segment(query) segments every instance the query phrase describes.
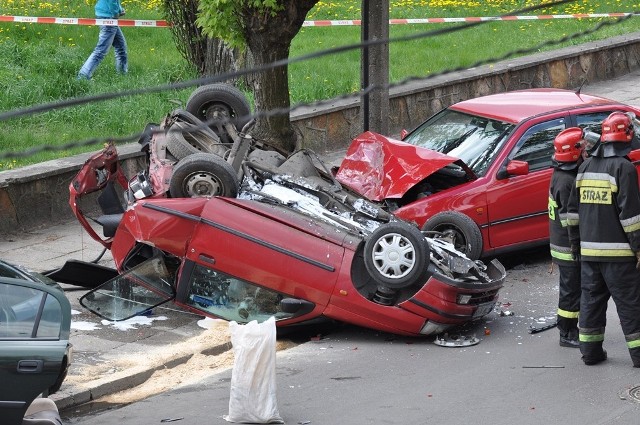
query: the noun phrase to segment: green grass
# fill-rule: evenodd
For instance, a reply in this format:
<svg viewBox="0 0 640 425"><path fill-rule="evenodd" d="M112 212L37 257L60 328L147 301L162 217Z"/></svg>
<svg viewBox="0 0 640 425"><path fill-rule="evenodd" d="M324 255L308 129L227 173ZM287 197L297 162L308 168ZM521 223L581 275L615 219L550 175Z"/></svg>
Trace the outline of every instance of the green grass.
<svg viewBox="0 0 640 425"><path fill-rule="evenodd" d="M123 28L129 48L130 72L125 76L116 74L112 51L99 67L91 81L75 79L77 72L97 42L98 26L59 25L2 23L0 30L0 110L7 111L61 100L160 85L194 78L193 72L176 50L170 31L163 28ZM148 122L159 122L164 115L186 99L189 91L145 95L89 104L0 122L0 145L3 151L21 151L43 146L53 146L98 138L127 136L141 131ZM27 164L99 149L100 144L53 152L46 151L24 158L0 160L0 169L7 169ZM93 7L76 1L80 7L72 14L37 13L41 16L93 17ZM160 19L159 12L140 9L127 12L133 19ZM26 10L21 15L30 16L38 12Z"/></svg>
<svg viewBox="0 0 640 425"><path fill-rule="evenodd" d="M78 81L74 76L93 48L97 39L98 28L85 26L7 23L0 24L0 111L5 112L59 100L157 86L196 78L195 73L177 52L169 29L123 27L129 48L130 73L124 77L115 73L113 52L103 61L91 81ZM601 19L561 19L490 23L445 35L431 36L417 40L392 43L390 47L390 79L397 84L410 77L422 77L445 70L469 66L479 61L498 57L517 49L530 49L541 43L594 27ZM43 146L56 146L98 138L123 137L139 133L148 122L159 122L164 115L185 102L192 89L134 96L41 113L30 117L14 118L0 122L0 152L22 151ZM293 104L330 98L358 91L361 53L357 50L294 64L290 68L290 93ZM497 16L539 1L497 1L478 2L445 0L421 1L391 1L391 18L410 18L476 16ZM303 28L292 44L291 58L330 48L358 43L360 39L360 27L335 26L322 28ZM70 0L64 3L40 3L22 0L0 0L0 15L93 17L93 1ZM621 1L602 1L595 5L584 2L576 2L554 10L547 8L529 14L628 12L640 10L639 2ZM360 0L347 0L336 3L320 2L306 19L360 19ZM27 157L0 160L0 170L12 168L72 154L100 149L98 144L59 151L46 151ZM128 19L163 19L155 0L124 2ZM609 26L592 35L569 42L575 44L640 30L640 17L635 17L619 25ZM391 25L390 36L396 38L454 27L458 24ZM559 48L555 44L544 49Z"/></svg>

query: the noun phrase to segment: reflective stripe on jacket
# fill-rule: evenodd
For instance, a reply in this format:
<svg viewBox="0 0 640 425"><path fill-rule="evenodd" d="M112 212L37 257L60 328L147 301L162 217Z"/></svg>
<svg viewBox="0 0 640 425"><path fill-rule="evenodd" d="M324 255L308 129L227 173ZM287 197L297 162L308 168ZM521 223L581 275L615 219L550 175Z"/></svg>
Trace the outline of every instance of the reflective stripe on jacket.
<svg viewBox="0 0 640 425"><path fill-rule="evenodd" d="M575 186L572 190L567 219L572 243L580 242L582 261L636 261L635 252L640 251L640 193L637 172L633 164L625 157L589 157L579 168Z"/></svg>
<svg viewBox="0 0 640 425"><path fill-rule="evenodd" d="M572 255L567 225L568 221L568 202L572 189L575 185L577 171L577 167L573 170L554 169L550 182L548 208L549 220L550 249L552 261L559 264L570 264L574 263Z"/></svg>

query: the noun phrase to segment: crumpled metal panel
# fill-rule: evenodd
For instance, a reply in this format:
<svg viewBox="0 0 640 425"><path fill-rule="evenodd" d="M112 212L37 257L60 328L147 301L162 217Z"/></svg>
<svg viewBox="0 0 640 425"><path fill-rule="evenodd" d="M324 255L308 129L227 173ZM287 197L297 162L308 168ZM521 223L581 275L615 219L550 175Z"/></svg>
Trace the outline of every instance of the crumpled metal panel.
<svg viewBox="0 0 640 425"><path fill-rule="evenodd" d="M368 199L374 201L380 201L390 198L401 198L404 194L418 183L433 173L454 162L459 159L433 151L388 138L372 132L364 132L353 140L336 175L336 179L341 183L348 186Z"/></svg>

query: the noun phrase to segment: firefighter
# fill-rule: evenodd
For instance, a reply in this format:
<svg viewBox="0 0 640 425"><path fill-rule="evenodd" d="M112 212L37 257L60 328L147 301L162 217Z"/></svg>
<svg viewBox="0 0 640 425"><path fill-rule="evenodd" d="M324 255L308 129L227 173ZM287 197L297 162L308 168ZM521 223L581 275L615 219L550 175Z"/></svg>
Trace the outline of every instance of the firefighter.
<svg viewBox="0 0 640 425"><path fill-rule="evenodd" d="M578 348L578 317L580 309L581 286L580 279L580 261L572 255L567 224L568 201L572 188L575 184L578 167L583 161L584 144L582 128L572 127L564 130L557 135L554 141L554 169L550 183L548 208L549 216L550 248L552 262L558 266L559 274L559 295L557 315L557 326L560 334L559 345L564 347Z"/></svg>
<svg viewBox="0 0 640 425"><path fill-rule="evenodd" d="M603 121L600 141L587 158L579 167L575 186L572 190L569 206L568 220L572 250L575 256L581 258L581 282L582 294L580 304L579 329L579 344L583 362L587 365L593 365L606 360L607 354L603 347L605 332L607 305L609 298L613 298L634 367L640 367L640 194L637 171L627 156L631 149L631 141L634 136L633 126L628 116L620 112L614 112Z"/></svg>

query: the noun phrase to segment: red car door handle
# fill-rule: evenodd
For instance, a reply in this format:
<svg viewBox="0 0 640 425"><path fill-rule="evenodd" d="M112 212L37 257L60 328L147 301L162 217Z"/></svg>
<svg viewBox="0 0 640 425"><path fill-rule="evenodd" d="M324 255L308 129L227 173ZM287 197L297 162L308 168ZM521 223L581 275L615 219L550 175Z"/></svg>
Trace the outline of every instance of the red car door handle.
<svg viewBox="0 0 640 425"><path fill-rule="evenodd" d="M43 360L19 360L17 368L18 373L41 373L43 368Z"/></svg>

